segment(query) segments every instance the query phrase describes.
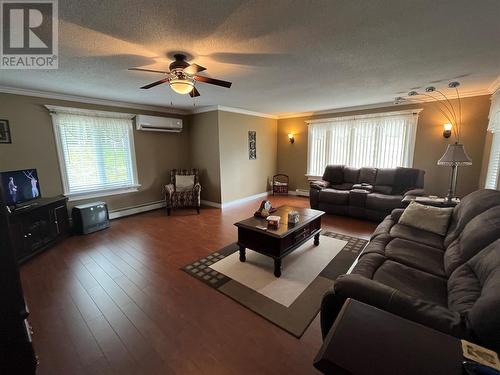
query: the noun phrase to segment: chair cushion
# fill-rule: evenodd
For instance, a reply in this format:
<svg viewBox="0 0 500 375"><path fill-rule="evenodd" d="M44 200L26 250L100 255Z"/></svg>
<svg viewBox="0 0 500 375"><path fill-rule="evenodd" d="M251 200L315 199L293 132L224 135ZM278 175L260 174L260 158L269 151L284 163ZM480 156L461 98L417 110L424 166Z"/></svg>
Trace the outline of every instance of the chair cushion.
<svg viewBox="0 0 500 375"><path fill-rule="evenodd" d="M378 193L370 193L367 197L366 203L366 207L370 209L389 212L396 208L401 207L401 201L403 197L399 195L389 195Z"/></svg>
<svg viewBox="0 0 500 375"><path fill-rule="evenodd" d="M193 189L195 181L195 176L193 175L177 175L175 176L176 184L176 191L181 192L189 191Z"/></svg>
<svg viewBox="0 0 500 375"><path fill-rule="evenodd" d="M412 201L404 211L399 220L399 223L430 232L438 234L443 236L446 235L449 224L450 218L454 209L452 208L435 207L433 206L420 204L414 201Z"/></svg>
<svg viewBox="0 0 500 375"><path fill-rule="evenodd" d="M389 242L385 249L385 254L387 258L431 274L442 277L446 277L443 261L444 252L439 249L421 244L416 242L398 238L395 238Z"/></svg>
<svg viewBox="0 0 500 375"><path fill-rule="evenodd" d="M390 230L390 235L396 238L400 238L412 241L417 242L440 249L444 249L443 242L445 238L434 233L429 232L419 229L411 227L398 223L393 226Z"/></svg>
<svg viewBox="0 0 500 375"><path fill-rule="evenodd" d="M377 169L375 168L361 168L360 170L359 179L359 183L365 183L373 185L375 183L375 179L377 174Z"/></svg>
<svg viewBox="0 0 500 375"><path fill-rule="evenodd" d="M344 182L348 182L354 184L359 182L359 177L360 169L351 167L345 167L344 170Z"/></svg>
<svg viewBox="0 0 500 375"><path fill-rule="evenodd" d="M347 205L349 202L349 190L339 190L328 188L320 191L319 194L319 200L325 203L339 205Z"/></svg>

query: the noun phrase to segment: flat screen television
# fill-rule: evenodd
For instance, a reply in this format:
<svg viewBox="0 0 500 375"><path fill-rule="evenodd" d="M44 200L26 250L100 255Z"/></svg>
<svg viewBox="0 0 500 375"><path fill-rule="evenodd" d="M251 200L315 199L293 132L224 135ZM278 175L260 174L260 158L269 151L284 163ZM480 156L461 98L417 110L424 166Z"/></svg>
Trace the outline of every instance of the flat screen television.
<svg viewBox="0 0 500 375"><path fill-rule="evenodd" d="M40 187L36 169L28 169L24 170L0 172L0 179L1 181L4 199L4 204L9 206L21 204L28 201L41 197Z"/></svg>

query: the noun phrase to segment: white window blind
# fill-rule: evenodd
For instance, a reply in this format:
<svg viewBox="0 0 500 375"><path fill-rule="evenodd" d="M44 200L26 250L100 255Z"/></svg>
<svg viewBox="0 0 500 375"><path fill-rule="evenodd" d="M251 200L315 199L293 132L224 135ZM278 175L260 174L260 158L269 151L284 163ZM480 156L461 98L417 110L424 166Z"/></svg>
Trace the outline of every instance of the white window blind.
<svg viewBox="0 0 500 375"><path fill-rule="evenodd" d="M113 192L122 192L129 189L133 190L138 188L133 138L133 127L131 115L124 114L65 109L51 107L51 111L61 167L65 195L78 196L93 193L107 195Z"/></svg>
<svg viewBox="0 0 500 375"><path fill-rule="evenodd" d="M500 89L492 97L492 101L490 109L488 131L492 132L493 134L492 142L487 172L485 184L485 188L500 190Z"/></svg>
<svg viewBox="0 0 500 375"><path fill-rule="evenodd" d="M308 152L308 175L318 176L323 174L326 164L341 164L356 167L373 167L386 168L400 166L412 167L413 157L419 109L411 111L397 112L350 117L342 117L326 120L310 121L308 132L309 143Z"/></svg>

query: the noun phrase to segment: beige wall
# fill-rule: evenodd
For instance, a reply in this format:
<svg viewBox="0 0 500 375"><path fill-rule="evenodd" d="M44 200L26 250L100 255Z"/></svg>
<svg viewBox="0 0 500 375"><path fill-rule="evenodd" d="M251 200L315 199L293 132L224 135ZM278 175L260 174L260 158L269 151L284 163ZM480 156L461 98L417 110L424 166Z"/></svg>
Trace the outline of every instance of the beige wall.
<svg viewBox="0 0 500 375"><path fill-rule="evenodd" d="M0 118L9 120L12 135L13 143L9 145L0 144L0 170L11 170L29 168L36 168L38 171L42 194L48 197L62 194L63 190L51 119L50 115L44 105L49 104L63 106L119 112L147 114L161 116L168 116L164 113L158 113L127 108L121 108L15 95L7 94L0 94ZM162 199L161 189L163 184L168 181L168 171L172 168L184 168L190 166L189 145L189 125L180 133L167 133L134 131L134 137L139 183L142 185L138 192L69 202L71 206L89 201L103 200L108 203L110 210L115 210L158 201Z"/></svg>
<svg viewBox="0 0 500 375"><path fill-rule="evenodd" d="M202 186L201 199L217 203L221 203L221 189L220 170L219 147L218 112L215 111L191 115L188 120L190 124L190 151L192 167L200 169L200 182Z"/></svg>
<svg viewBox="0 0 500 375"><path fill-rule="evenodd" d="M222 202L228 202L268 191L268 182L276 172L277 166L277 120L266 118L223 111L219 111L219 131L222 196ZM256 143L257 159L249 161L248 146L248 134L251 130L256 131Z"/></svg>
<svg viewBox="0 0 500 375"><path fill-rule="evenodd" d="M452 142L453 138L446 139L442 138L442 124L448 122L432 103L423 103L416 105L410 105L351 112L347 112L278 120L278 172L289 174L290 178L291 189L308 189L308 184L305 176L307 165L307 128L305 121L311 119L336 117L340 116L418 108L424 109L420 114L417 131L414 159L414 167L426 170L425 183L427 192L441 195L446 193L449 181L450 168L437 166L436 162L443 154L448 143ZM481 174L490 102L488 95L462 99L463 126L462 133L462 141L473 162L473 166L460 168L457 192L457 196L462 196L478 188ZM295 135L295 144L289 144L287 136L292 131Z"/></svg>

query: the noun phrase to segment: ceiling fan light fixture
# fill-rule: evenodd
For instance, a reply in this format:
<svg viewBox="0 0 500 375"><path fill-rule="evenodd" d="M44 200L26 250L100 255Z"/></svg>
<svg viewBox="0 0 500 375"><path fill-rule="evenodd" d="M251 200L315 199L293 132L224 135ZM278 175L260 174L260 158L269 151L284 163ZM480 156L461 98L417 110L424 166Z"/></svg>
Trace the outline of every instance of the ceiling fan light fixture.
<svg viewBox="0 0 500 375"><path fill-rule="evenodd" d="M181 79L175 78L177 79L172 79L168 82L172 90L179 94L188 94L192 91L194 87L194 83L192 80L188 79Z"/></svg>

